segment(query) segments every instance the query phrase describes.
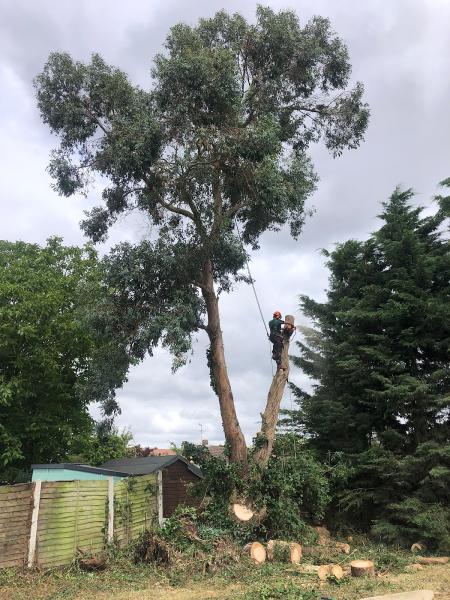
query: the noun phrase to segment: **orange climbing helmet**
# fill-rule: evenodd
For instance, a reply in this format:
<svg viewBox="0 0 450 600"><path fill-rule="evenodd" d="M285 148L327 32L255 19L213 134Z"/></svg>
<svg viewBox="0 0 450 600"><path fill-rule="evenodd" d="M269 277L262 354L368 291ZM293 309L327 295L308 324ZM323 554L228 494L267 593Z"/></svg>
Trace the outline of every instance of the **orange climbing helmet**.
<svg viewBox="0 0 450 600"><path fill-rule="evenodd" d="M276 310L273 314L273 317L276 318L281 318L281 316L282 316L280 311Z"/></svg>

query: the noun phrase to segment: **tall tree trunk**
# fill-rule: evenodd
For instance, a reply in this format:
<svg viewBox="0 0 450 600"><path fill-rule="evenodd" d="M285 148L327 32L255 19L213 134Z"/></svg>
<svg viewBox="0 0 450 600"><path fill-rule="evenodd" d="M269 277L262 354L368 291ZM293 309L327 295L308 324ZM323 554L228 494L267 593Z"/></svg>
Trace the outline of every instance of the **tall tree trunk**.
<svg viewBox="0 0 450 600"><path fill-rule="evenodd" d="M212 372L216 383L225 437L230 449L230 456L231 462L242 465L243 474L247 473L248 460L246 442L237 418L233 396L226 366L218 303L218 299L215 293L211 261L207 259L202 270L202 294L206 304L208 319L207 331L211 345Z"/></svg>
<svg viewBox="0 0 450 600"><path fill-rule="evenodd" d="M269 390L265 409L261 416L261 428L256 437L254 459L257 464L262 468L266 466L272 451L279 414L281 401L289 373L289 350L290 338L294 330L294 317L291 315L286 315L285 322L292 325L292 329L285 328L283 335L283 348L281 358L281 367L274 376Z"/></svg>

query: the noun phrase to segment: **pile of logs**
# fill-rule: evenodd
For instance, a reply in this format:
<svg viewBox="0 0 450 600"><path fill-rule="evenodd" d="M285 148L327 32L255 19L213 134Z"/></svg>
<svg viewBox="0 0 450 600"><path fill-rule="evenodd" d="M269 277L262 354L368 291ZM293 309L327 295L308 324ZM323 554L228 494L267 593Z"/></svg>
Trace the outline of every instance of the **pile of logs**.
<svg viewBox="0 0 450 600"><path fill-rule="evenodd" d="M297 565L301 562L303 552L301 544L279 540L272 540L267 543L267 548L259 542L254 542L247 544L244 548L244 552L249 555L256 564L262 564L267 560L271 561L278 560L291 563ZM344 568L338 564L314 565L305 565L303 569L305 572L316 573L320 580L326 580L329 576L339 580L348 575L355 577L375 577L375 566L373 562L368 560L353 560L349 566ZM348 543L345 548L340 548L343 552L348 553L347 549Z"/></svg>

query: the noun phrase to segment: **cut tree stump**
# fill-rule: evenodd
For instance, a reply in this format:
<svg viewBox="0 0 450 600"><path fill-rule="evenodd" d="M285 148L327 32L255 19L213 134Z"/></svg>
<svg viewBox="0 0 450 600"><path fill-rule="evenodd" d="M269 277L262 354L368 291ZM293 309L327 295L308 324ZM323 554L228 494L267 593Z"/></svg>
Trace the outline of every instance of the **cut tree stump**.
<svg viewBox="0 0 450 600"><path fill-rule="evenodd" d="M320 565L317 571L318 576L321 581L326 581L330 573L329 565Z"/></svg>
<svg viewBox="0 0 450 600"><path fill-rule="evenodd" d="M266 560L266 551L264 547L261 543L257 542L253 542L244 546L244 551L258 564L263 564Z"/></svg>
<svg viewBox="0 0 450 600"><path fill-rule="evenodd" d="M355 560L350 563L351 571L351 575L354 577L363 577L361 576L373 577L375 574L375 569L373 561L359 560Z"/></svg>
<svg viewBox="0 0 450 600"><path fill-rule="evenodd" d="M254 512L249 508L243 504L235 503L230 506L230 511L232 515L237 521L242 522L247 522L253 518Z"/></svg>
<svg viewBox="0 0 450 600"><path fill-rule="evenodd" d="M423 557L419 556L418 558L417 556L417 563L424 565L426 565L447 564L449 561L449 557Z"/></svg>
<svg viewBox="0 0 450 600"><path fill-rule="evenodd" d="M269 561L273 561L278 548L280 551L280 553L285 552L289 552L289 559L292 564L299 564L301 560L302 556L302 548L300 544L294 542L290 542L278 540L270 540L267 545L267 557Z"/></svg>

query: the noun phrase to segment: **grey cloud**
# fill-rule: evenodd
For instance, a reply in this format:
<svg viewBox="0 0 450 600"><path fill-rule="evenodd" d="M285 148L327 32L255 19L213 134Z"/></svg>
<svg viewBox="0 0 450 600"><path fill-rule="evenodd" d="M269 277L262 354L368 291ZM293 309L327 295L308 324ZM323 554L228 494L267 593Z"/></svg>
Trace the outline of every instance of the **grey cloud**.
<svg viewBox="0 0 450 600"><path fill-rule="evenodd" d="M306 321L298 311L298 294L303 293L323 300L328 274L319 251L351 237L365 239L376 228L380 202L386 199L398 183L418 191L416 202L428 206L438 181L450 175L450 117L448 109L450 90L450 40L447 31L450 14L450 4L445 0L365 1L293 0L288 5L296 10L304 22L314 14L326 15L349 46L354 80L363 80L372 115L365 142L358 150L346 152L334 160L320 144L311 151L320 180L317 191L308 201L317 211L306 223L299 241L292 240L287 231L264 235L259 253L253 253L251 266L267 322L275 308L294 314L301 324ZM161 47L169 27L182 20L193 24L200 16L209 16L223 7L223 2L202 0L195 3L179 0L159 1L53 0L3 0L0 6L0 115L1 237L41 242L53 234L63 235L67 243L84 243L78 224L85 210L98 203L98 189L94 188L88 198L61 199L52 190L45 169L54 140L39 119L33 97L32 79L41 69L50 51L67 50L78 60L87 60L92 52L100 52L106 60L128 72L132 81L144 87L149 87L152 58ZM209 374L204 360L206 341L200 334L191 363L172 376L169 356L162 350L130 371L128 383L117 393L123 410L117 424L131 428L136 441L147 445L167 445L169 441L200 438L199 422L203 424L205 437L216 442L224 440L217 400L209 386ZM221 297L225 345L239 417L248 440L255 434L271 378L269 348L251 288L240 284L231 295ZM150 234L148 222L139 214L118 222L102 252L122 239L137 240ZM228 12L240 11L253 20L256 3L226 2ZM301 372L293 371L290 377L308 390L312 383ZM267 2L276 9L287 7L284 0ZM287 391L282 405L289 406L291 398Z"/></svg>

